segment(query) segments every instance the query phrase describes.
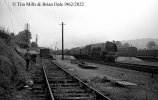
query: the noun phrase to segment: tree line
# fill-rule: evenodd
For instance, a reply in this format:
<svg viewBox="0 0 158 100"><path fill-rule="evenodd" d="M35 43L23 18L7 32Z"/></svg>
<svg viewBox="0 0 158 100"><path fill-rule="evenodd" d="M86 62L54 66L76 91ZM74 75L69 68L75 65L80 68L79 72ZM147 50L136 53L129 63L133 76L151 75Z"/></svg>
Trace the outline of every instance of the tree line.
<svg viewBox="0 0 158 100"><path fill-rule="evenodd" d="M121 41L117 41L115 42L118 48L127 48L133 46L128 43L127 42L125 43L119 42ZM147 50L148 49L152 49L154 47L158 45L153 41L149 41L146 45Z"/></svg>
<svg viewBox="0 0 158 100"><path fill-rule="evenodd" d="M34 42L29 41L32 39L31 35L32 35L30 31L29 30L25 30L21 31L16 35L13 33L8 32L10 31L3 29L5 28L0 28L1 29L0 32L0 38L1 38L5 41L7 45L14 46L19 46L21 48L31 48L29 47L37 48L38 47L37 43L33 41Z"/></svg>
<svg viewBox="0 0 158 100"><path fill-rule="evenodd" d="M0 28L1 29L0 32L0 38L3 38L6 42L6 44L11 45L15 45L15 44L21 48L26 48L30 47L37 48L38 46L38 45L35 41L31 42L30 40L32 39L31 35L32 35L30 31L26 29L26 30L21 31L16 35L13 33L9 33L9 31L4 30L6 29ZM132 45L126 42L127 43L123 43L120 41L115 41L116 44L118 48L127 48L132 46ZM154 46L158 46L157 45L154 41L150 41L146 44L146 48L148 49L152 49Z"/></svg>

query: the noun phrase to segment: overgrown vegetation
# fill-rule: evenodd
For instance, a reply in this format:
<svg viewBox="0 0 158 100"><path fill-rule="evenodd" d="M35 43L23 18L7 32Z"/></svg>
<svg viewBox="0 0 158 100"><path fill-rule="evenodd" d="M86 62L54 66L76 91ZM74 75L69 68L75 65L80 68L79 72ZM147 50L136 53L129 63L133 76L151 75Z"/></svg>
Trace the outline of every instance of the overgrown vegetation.
<svg viewBox="0 0 158 100"><path fill-rule="evenodd" d="M30 47L30 40L32 37L31 36L31 32L27 30L23 30L25 31L20 31L18 35L15 36L15 41L17 45L21 48L26 48Z"/></svg>
<svg viewBox="0 0 158 100"><path fill-rule="evenodd" d="M16 47L15 38L13 33L9 34L10 33L4 30L0 30L0 100L11 100L13 96L12 95L13 92L16 88L16 82L17 84L19 80L22 80L20 79L19 79L22 72L21 70L23 70L25 66L25 62L24 59L21 58L14 49Z"/></svg>

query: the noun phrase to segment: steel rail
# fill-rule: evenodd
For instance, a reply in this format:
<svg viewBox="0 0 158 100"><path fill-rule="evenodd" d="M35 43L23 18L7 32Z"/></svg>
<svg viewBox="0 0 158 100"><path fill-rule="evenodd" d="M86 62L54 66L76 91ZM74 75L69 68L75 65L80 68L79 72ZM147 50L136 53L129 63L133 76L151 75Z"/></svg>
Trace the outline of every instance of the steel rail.
<svg viewBox="0 0 158 100"><path fill-rule="evenodd" d="M108 65L119 67L131 69L135 70L140 71L151 73L158 74L158 67L157 66L147 65L136 64L128 63L117 62L111 63L105 63L107 62L103 63L103 64Z"/></svg>
<svg viewBox="0 0 158 100"><path fill-rule="evenodd" d="M42 67L44 74L45 78L49 91L51 99L51 100L55 100L50 86L46 73L45 68L46 68L43 63L43 59L42 61Z"/></svg>
<svg viewBox="0 0 158 100"><path fill-rule="evenodd" d="M83 84L84 87L91 89L91 91L95 91L96 96L97 100L112 100L110 98L104 95L92 87L87 85L88 84L86 84L81 80L75 76L73 75L69 72L63 68L57 63L51 60L51 62L57 66L65 72L70 75L75 79L77 80L82 84Z"/></svg>

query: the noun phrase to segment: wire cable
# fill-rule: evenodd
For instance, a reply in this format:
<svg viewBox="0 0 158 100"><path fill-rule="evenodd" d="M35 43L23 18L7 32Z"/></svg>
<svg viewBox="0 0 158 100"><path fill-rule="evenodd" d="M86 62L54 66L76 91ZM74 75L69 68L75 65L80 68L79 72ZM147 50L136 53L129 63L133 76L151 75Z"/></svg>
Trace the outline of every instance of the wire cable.
<svg viewBox="0 0 158 100"><path fill-rule="evenodd" d="M2 11L3 7L2 9L2 3L1 5L2 1L0 1L0 5L1 9L0 7L1 11L1 14L0 12L1 16L1 19L0 19L3 25L3 20Z"/></svg>
<svg viewBox="0 0 158 100"><path fill-rule="evenodd" d="M22 23L17 17L16 17L14 12L13 11L10 6L9 6L11 10L13 16L21 27ZM11 0L9 0L11 2L12 4Z"/></svg>
<svg viewBox="0 0 158 100"><path fill-rule="evenodd" d="M9 10L11 21L11 23L13 31L14 33L13 22L11 14L11 11L9 6L5 0L4 1L7 6Z"/></svg>

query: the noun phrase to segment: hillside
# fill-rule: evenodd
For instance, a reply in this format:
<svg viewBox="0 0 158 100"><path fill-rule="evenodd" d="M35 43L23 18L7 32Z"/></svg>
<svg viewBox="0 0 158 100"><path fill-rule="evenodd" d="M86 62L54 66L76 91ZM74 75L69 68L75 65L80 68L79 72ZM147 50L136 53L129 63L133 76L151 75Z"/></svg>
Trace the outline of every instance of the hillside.
<svg viewBox="0 0 158 100"><path fill-rule="evenodd" d="M126 40L120 42L125 43L126 43L126 42L133 45L134 46L140 49L146 48L146 44L150 41L154 41L158 46L158 39L146 38L142 39L138 39L132 40Z"/></svg>

